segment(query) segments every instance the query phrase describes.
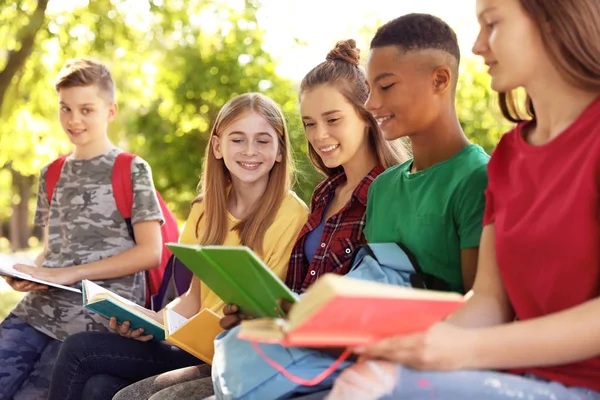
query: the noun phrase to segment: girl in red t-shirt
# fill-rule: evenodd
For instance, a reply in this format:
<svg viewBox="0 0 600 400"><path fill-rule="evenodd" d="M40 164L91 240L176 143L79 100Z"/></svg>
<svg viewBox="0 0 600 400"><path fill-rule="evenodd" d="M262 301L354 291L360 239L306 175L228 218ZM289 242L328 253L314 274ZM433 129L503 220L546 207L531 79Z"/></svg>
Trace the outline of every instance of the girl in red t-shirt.
<svg viewBox="0 0 600 400"><path fill-rule="evenodd" d="M592 0L476 0L480 31L473 50L489 67L493 89L500 93L500 104L503 114L518 126L502 138L489 163L489 183L477 274L472 295L464 307L427 331L405 336L389 338L357 350L363 361L346 370L338 379L329 399L377 398L392 399L505 399L511 397L530 399L600 399L600 39L600 1ZM528 96L525 109L516 107L512 91L523 87Z"/></svg>

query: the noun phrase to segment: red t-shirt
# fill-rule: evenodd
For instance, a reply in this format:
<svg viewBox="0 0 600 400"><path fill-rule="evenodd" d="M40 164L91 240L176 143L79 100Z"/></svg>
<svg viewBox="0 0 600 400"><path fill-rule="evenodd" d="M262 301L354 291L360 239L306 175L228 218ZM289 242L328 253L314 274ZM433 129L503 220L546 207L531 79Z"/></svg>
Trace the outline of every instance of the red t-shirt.
<svg viewBox="0 0 600 400"><path fill-rule="evenodd" d="M505 289L518 318L526 320L557 312L583 303L600 296L600 97L582 113L578 120L552 141L541 146L532 146L524 140L522 132L527 123L521 124L502 138L493 154L488 166L489 184L485 194L487 200L484 225L495 222L496 254ZM553 367L531 368L512 372L520 373L527 372L571 386L580 386L600 391L600 356L577 363ZM572 340L577 340L578 332L572 332ZM540 341L545 336L540 331ZM588 318L600 318L597 314Z"/></svg>

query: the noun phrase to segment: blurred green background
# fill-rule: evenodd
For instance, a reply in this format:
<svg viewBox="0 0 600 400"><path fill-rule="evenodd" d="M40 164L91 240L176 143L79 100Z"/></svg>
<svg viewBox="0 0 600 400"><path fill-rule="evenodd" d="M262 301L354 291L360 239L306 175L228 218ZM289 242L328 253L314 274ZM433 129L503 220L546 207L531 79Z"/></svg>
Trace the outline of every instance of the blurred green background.
<svg viewBox="0 0 600 400"><path fill-rule="evenodd" d="M32 258L39 247L40 231L31 225L39 169L60 154L69 151L69 145L57 120L57 99L53 87L54 77L67 59L79 56L93 56L107 63L116 80L119 116L110 128L111 140L121 148L139 154L151 165L156 186L181 221L185 219L201 173L202 157L211 125L220 107L233 96L250 91L260 91L270 96L282 106L288 121L299 172L295 190L307 203L315 185L321 178L308 163L306 155L307 147L298 113L297 90L299 79L284 78L276 73L277 61L264 48L264 31L256 17L262 6L259 1L238 1L234 8L224 1L196 0L145 1L141 0L102 0L96 1L0 0L0 252L27 251ZM468 57L462 61L457 103L461 124L471 140L491 151L507 127L500 118L484 67L480 61ZM0 284L0 319L19 297ZM365 50L380 20L357 31L356 38Z"/></svg>

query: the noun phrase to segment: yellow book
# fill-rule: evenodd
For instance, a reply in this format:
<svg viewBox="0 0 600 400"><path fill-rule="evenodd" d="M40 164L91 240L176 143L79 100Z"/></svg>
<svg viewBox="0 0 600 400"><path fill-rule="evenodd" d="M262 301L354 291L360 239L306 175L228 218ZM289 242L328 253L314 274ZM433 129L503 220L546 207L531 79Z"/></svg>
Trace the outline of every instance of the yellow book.
<svg viewBox="0 0 600 400"><path fill-rule="evenodd" d="M191 318L187 319L168 308L164 308L164 327L166 340L170 343L195 356L210 365L214 355L214 338L224 330L219 326L220 316L207 308L202 309L198 314Z"/></svg>

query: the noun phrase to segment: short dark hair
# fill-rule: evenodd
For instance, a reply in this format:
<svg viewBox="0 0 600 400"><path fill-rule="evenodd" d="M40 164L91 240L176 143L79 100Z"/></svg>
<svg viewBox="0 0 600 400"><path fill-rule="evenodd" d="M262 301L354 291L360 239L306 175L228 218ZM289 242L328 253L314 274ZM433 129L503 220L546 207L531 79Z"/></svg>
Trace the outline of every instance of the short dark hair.
<svg viewBox="0 0 600 400"><path fill-rule="evenodd" d="M460 52L456 34L452 28L445 22L441 19L430 14L414 13L410 13L402 16L388 22L379 28L371 42L370 49L392 45L397 46L406 51L435 49L443 51L451 55L455 58L458 66L460 60Z"/></svg>

